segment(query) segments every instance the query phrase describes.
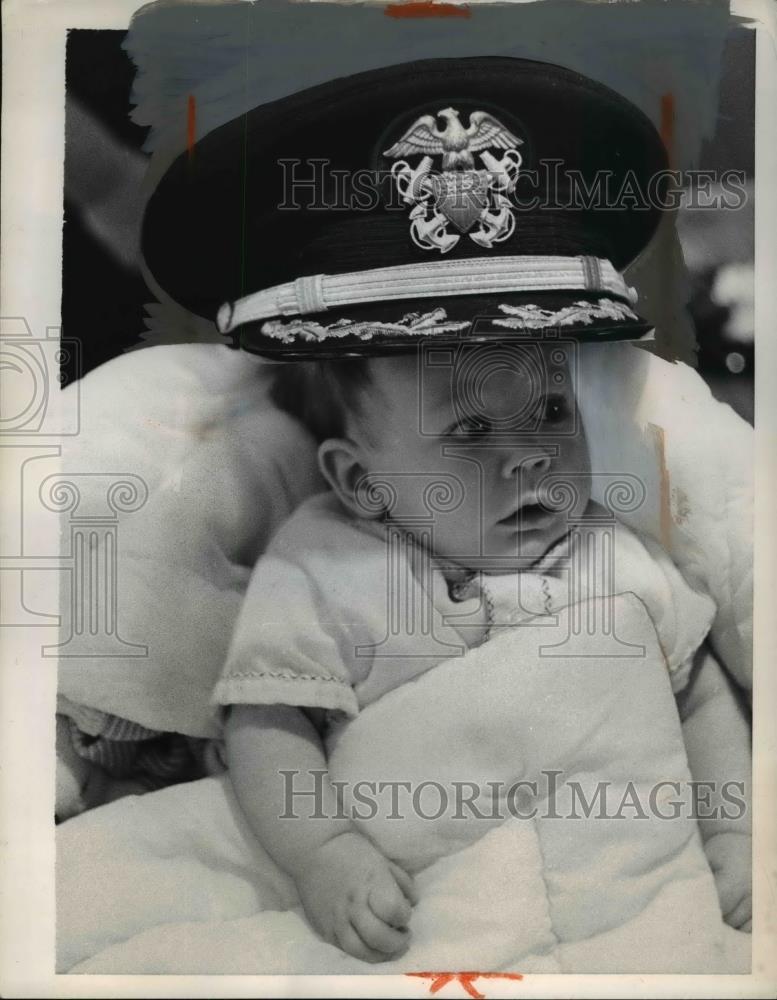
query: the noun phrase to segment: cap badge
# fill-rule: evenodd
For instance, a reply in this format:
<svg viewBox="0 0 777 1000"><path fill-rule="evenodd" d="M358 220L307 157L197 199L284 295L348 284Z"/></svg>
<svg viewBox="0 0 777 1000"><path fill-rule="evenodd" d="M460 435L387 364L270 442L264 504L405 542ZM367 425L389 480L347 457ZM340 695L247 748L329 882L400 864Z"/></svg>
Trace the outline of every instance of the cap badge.
<svg viewBox="0 0 777 1000"><path fill-rule="evenodd" d="M447 253L458 243L461 237L447 229L450 224L486 250L512 236L515 226L513 208L507 197L515 188L522 160L517 148L522 142L489 113L481 111L470 112L468 126L464 127L457 109L447 107L432 115L420 116L396 143L383 153L397 161L390 170L397 189L404 202L412 206L410 232L414 242L419 248ZM407 160L398 158L421 153L421 160L412 167ZM435 156L442 156L442 172L433 171ZM479 153L484 168L476 169L474 153ZM488 149L504 150L500 159ZM444 126L439 128L436 118L444 120Z"/></svg>

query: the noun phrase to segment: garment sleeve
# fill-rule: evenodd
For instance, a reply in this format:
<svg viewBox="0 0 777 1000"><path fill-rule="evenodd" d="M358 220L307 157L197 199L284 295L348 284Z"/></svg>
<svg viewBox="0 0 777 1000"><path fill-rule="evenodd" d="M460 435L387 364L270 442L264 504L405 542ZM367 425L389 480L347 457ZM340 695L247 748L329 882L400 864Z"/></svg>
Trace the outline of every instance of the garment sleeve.
<svg viewBox="0 0 777 1000"><path fill-rule="evenodd" d="M253 572L235 629L223 672L214 690L213 699L218 705L243 704L281 704L300 707L342 711L351 717L358 713L358 705L342 649L345 638L337 622L327 621L326 609L316 584L301 567L283 558L268 555L259 560Z"/></svg>

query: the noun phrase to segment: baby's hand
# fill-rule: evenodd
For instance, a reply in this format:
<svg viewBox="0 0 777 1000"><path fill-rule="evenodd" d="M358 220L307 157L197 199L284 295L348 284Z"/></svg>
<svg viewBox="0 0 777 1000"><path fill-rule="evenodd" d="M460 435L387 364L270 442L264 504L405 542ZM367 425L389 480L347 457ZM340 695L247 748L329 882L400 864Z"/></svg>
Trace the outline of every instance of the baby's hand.
<svg viewBox="0 0 777 1000"><path fill-rule="evenodd" d="M346 832L330 840L315 851L295 881L306 913L314 927L328 943L334 944L355 958L374 963L398 957L407 947L409 939L408 923L415 897L412 879L404 870L384 857L366 838L354 832Z"/></svg>
<svg viewBox="0 0 777 1000"><path fill-rule="evenodd" d="M739 832L723 832L711 836L704 845L708 860L714 875L724 920L729 925L740 930L750 932L752 912L751 857L750 835Z"/></svg>

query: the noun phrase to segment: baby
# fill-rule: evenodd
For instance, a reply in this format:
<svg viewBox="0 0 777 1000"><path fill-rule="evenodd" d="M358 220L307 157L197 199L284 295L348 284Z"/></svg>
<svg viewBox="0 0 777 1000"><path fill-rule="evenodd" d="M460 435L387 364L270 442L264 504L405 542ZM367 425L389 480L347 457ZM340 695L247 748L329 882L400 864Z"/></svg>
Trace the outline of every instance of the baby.
<svg viewBox="0 0 777 1000"><path fill-rule="evenodd" d="M371 657L368 652L386 636L389 607L385 552L390 539L405 538L410 573L428 575L436 609L434 642L463 639L468 646L487 641L497 621L493 596L508 576L549 574L570 547L571 515L576 525L594 524L603 511L593 500L588 448L570 379L536 378L508 362L498 346L459 347L455 365L421 365L416 355L289 363L276 369L273 393L278 405L300 418L317 438L319 465L332 491L305 502L282 529L254 572L241 618L256 623L250 663L230 657L214 697L226 708L226 748L230 774L239 802L264 849L293 877L308 919L323 938L356 958L375 963L399 956L408 947L415 892L411 876L379 850L343 813L327 772L326 735L345 718L445 659L445 649L425 649L430 633L406 635L395 635L390 658ZM702 643L711 622L710 601L691 590L659 547L619 526L619 542L633 554L634 581L621 587L640 595L662 639L663 602L672 602L685 642L681 659L667 658L693 779L746 780L750 770L748 724L726 675ZM741 820L698 818L725 920L734 927L749 930L751 913L749 805ZM321 776L316 809L298 822L284 821L284 770ZM551 482L566 482L574 489L574 510L554 508ZM429 528L430 483L448 483L452 502L439 501ZM540 350L549 372L549 344Z"/></svg>

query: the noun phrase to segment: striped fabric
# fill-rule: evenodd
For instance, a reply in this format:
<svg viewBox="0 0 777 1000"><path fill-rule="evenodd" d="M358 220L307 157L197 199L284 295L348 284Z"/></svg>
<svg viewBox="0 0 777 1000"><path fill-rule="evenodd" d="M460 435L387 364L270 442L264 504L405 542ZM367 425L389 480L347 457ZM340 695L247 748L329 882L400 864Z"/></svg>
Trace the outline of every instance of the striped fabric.
<svg viewBox="0 0 777 1000"><path fill-rule="evenodd" d="M77 705L61 697L58 700L58 712L67 718L73 746L78 755L100 767L113 778L135 780L150 790L216 773L224 768L219 746L216 741L149 729L131 721L85 706Z"/></svg>

